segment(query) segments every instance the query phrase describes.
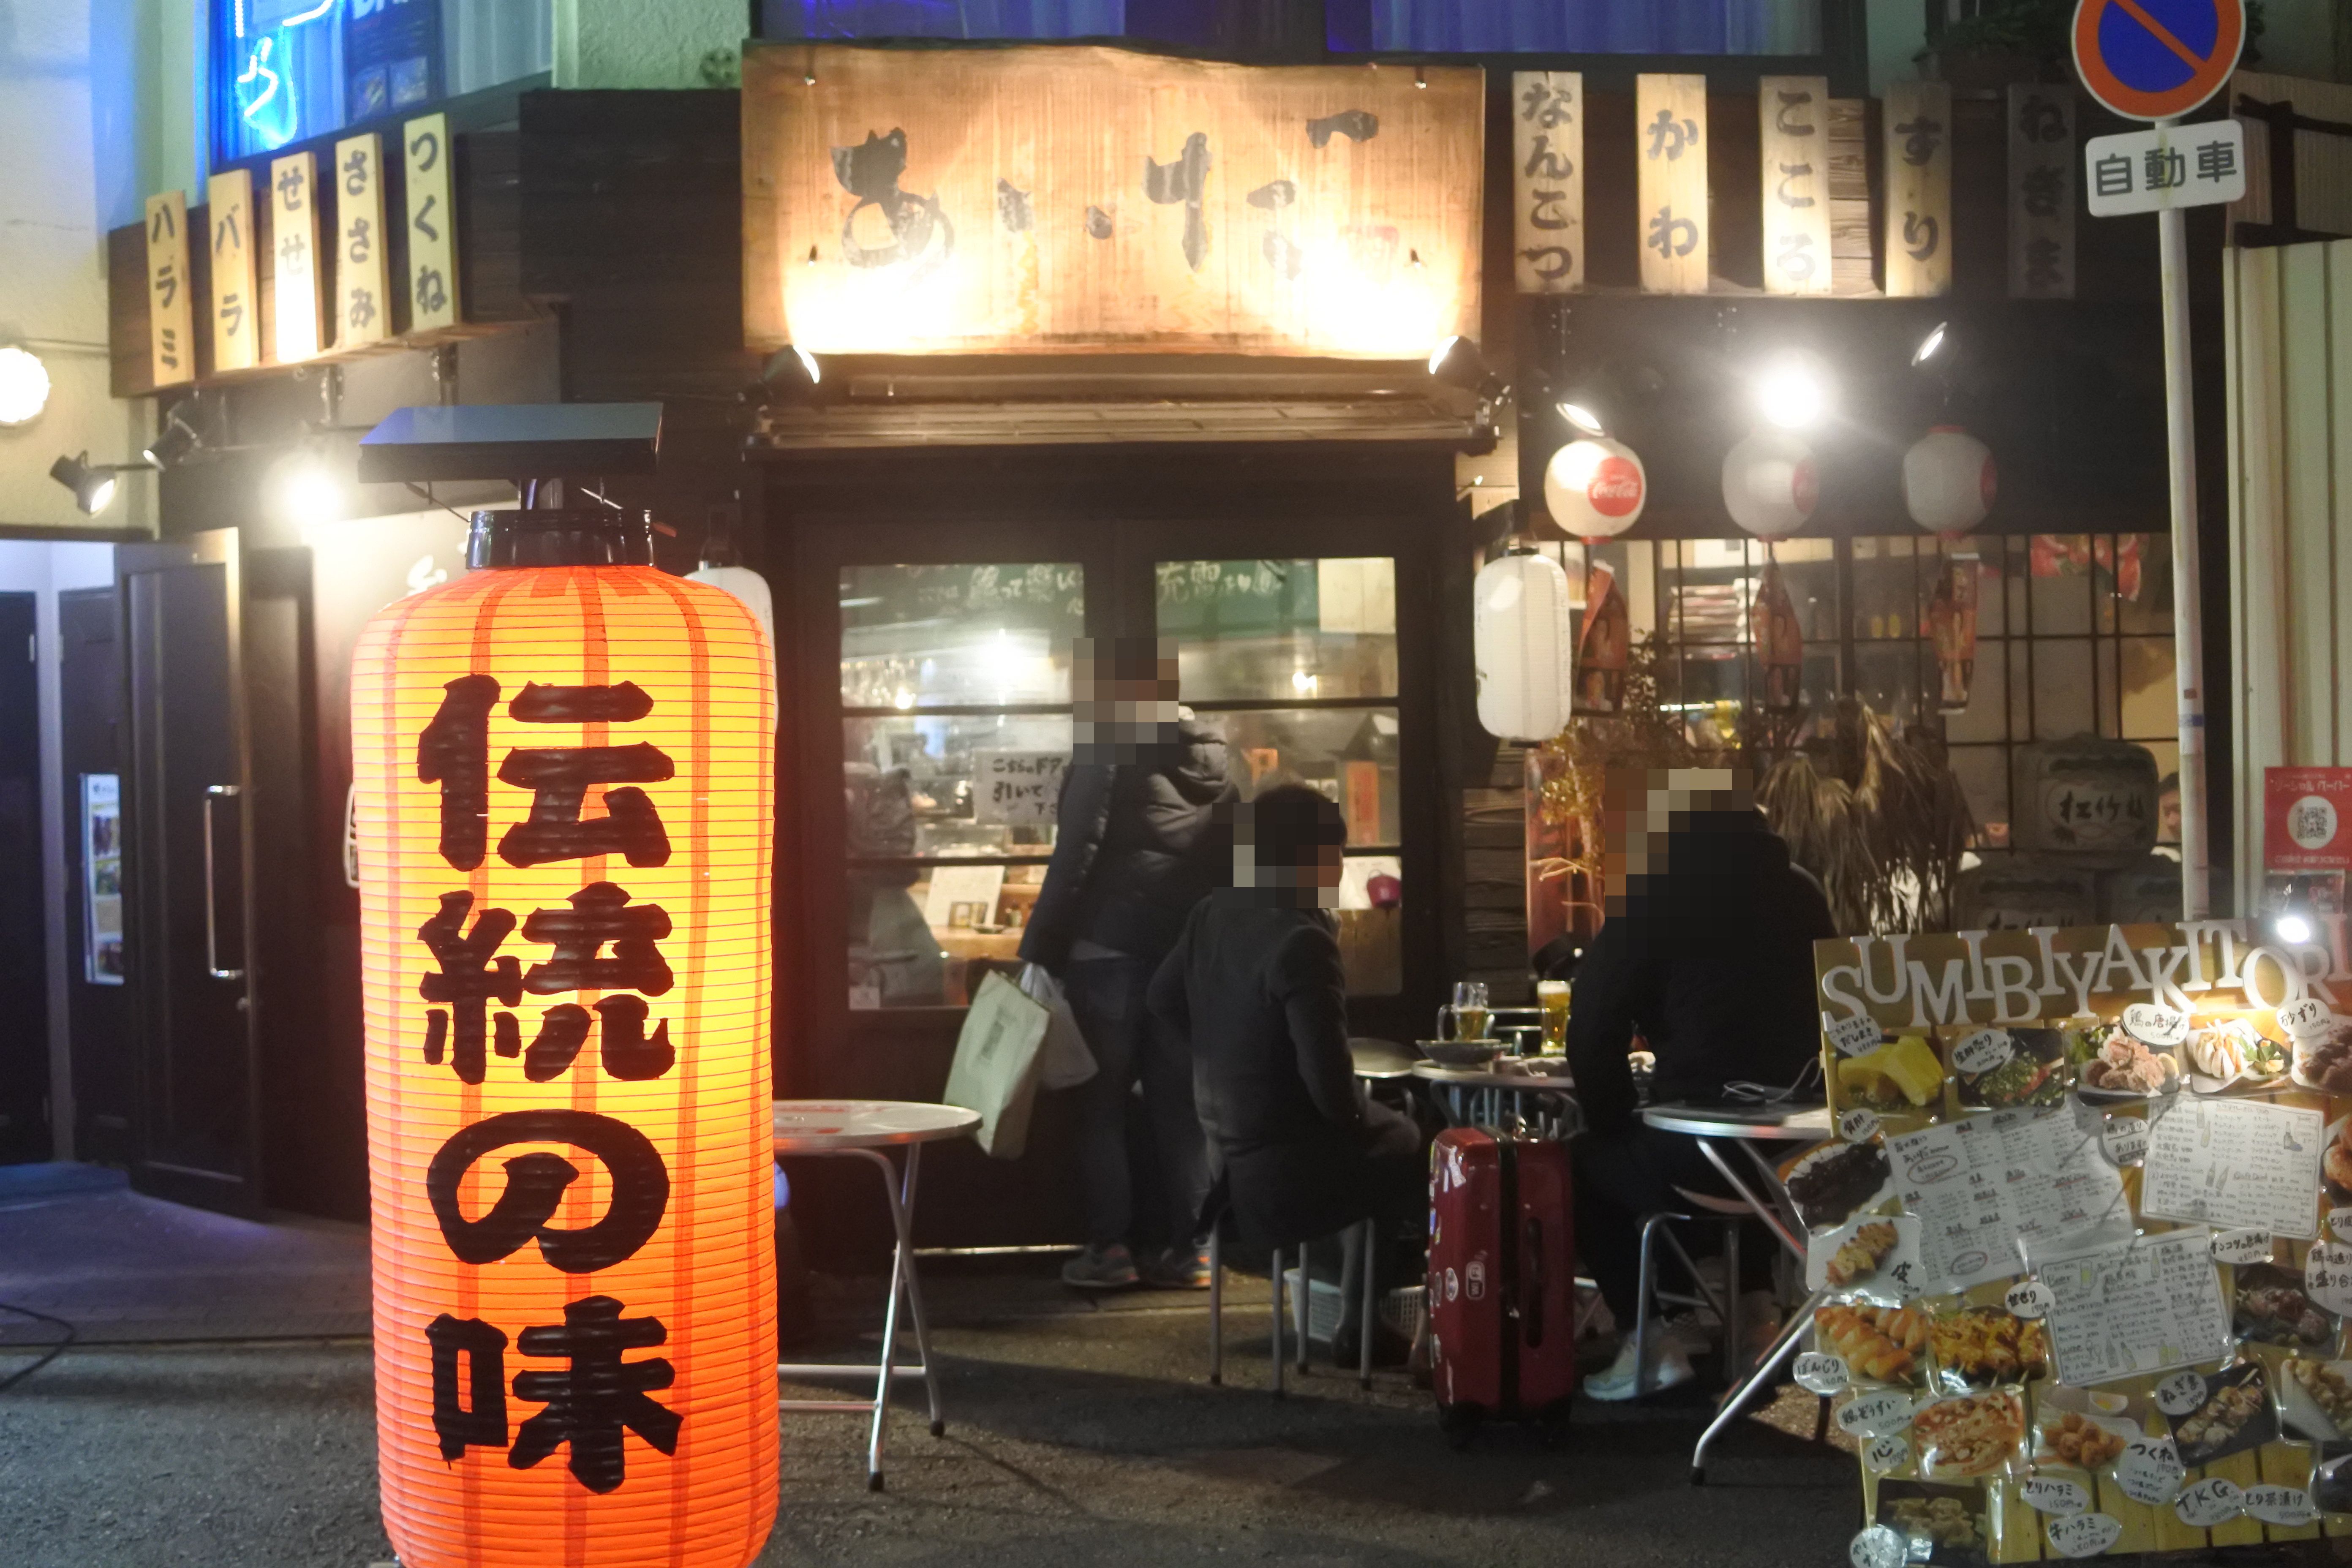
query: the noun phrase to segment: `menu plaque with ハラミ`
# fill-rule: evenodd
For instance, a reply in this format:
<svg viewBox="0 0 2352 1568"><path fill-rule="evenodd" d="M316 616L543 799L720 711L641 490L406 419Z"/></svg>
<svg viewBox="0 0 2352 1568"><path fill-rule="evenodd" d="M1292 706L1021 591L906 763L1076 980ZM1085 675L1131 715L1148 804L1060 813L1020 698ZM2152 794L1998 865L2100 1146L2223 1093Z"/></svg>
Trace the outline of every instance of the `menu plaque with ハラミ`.
<svg viewBox="0 0 2352 1568"><path fill-rule="evenodd" d="M2210 1249L2210 1232L2196 1228L2142 1237L2057 1258L2035 1259L2036 1275L2053 1291L2053 1304L2049 1321L2058 1379L2065 1384L2086 1386L2223 1358L2232 1351L2231 1314Z"/></svg>
<svg viewBox="0 0 2352 1568"><path fill-rule="evenodd" d="M2183 1098L2158 1115L2149 1130L2140 1209L2144 1215L2226 1227L2266 1230L2275 1235L2308 1239L2317 1236L2321 1157L2326 1124L2325 1112L2247 1100Z"/></svg>

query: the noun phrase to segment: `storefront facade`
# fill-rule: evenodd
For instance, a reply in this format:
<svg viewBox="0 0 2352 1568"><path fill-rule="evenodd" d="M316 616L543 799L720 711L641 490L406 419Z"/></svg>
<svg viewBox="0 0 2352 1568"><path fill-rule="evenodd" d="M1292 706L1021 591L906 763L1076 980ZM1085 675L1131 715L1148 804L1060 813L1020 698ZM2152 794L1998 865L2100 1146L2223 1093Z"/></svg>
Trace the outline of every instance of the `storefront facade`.
<svg viewBox="0 0 2352 1568"><path fill-rule="evenodd" d="M225 1154L271 1204L361 1214L355 899L344 858L348 748L341 686L355 627L379 605L454 569L462 512L501 494L344 489L336 516L298 521L276 498L289 453L345 463L358 431L410 403L658 400L666 405L661 471L603 489L663 521L662 562L683 572L719 530L773 589L782 700L777 821L779 1092L932 1099L944 1080L965 1002L988 964L1011 962L1053 837L1029 780L1068 747L1072 638L1173 638L1186 700L1223 731L1244 787L1296 775L1329 792L1349 823L1341 923L1359 1032L1412 1039L1456 978L1524 988L1529 946L1522 758L1475 721L1469 582L1512 518L1574 568L1587 563L1537 505L1543 463L1567 437L1552 405L1590 383L1652 476L1642 524L1597 552L1680 668L1685 702L1745 704L1757 678L1752 586L1767 547L1732 526L1720 497L1723 452L1748 428L1746 378L1770 353L1802 348L1839 381L1814 524L1772 550L1802 604L1808 703L1854 693L1899 721L1939 728L1993 852L2015 746L2078 731L2162 744L2169 677L2152 262L2129 236L2078 224L2066 296L2012 299L2005 251L2006 96L1961 97L1943 215L1956 256L1940 283L1888 279L1884 256L1885 125L1831 5L1802 55L1696 58L1713 226L1697 284L1644 292L1643 60L1556 55L1222 67L1081 45L1057 63L1073 82L1156 74L1180 85L1097 90L1108 118L1171 101L1097 176L1126 201L1078 199L1095 152L1024 141L1018 91L836 106L789 169L757 96L877 91L951 59L982 72L1043 47L970 53L775 42L747 56L742 89L575 91L517 82L217 161L268 192L279 162L308 152L322 176L353 134L379 136L390 279L409 280L383 338L278 363L276 249L255 258L268 321L251 367L225 370L202 331L191 376L157 384L144 227L113 235L115 388L198 431L201 450L162 476L163 541L192 572L237 552L247 583L298 589L242 635L284 638L247 705L247 806L250 971L221 1059L250 1074L250 1119ZM1837 238L1842 298L1765 298L1759 79L1825 80L1853 156ZM1527 68L1582 72L1582 278L1562 293L1519 265L1520 83ZM1027 1159L941 1164L924 1211L931 1239L962 1245L1053 1244L1073 1235L1061 1108L1049 1101ZM1902 450L1950 405L2001 458L2000 504L1970 541L1940 541L1906 518L1897 479ZM456 319L419 324L416 174L393 155L433 112L446 115ZM1947 714L1920 595L1971 551L1988 584L1971 693ZM1454 331L1481 347L1493 385L1441 384L1423 358ZM1912 373L1911 349L1940 320L1972 356L1949 385ZM866 284L959 279L945 303ZM347 228L343 195L320 178L320 233ZM1364 100L1305 105L1330 79L1360 82ZM814 356L816 381L779 361L787 342ZM159 910L150 948L189 939ZM1325 60L1293 39L1262 59Z"/></svg>

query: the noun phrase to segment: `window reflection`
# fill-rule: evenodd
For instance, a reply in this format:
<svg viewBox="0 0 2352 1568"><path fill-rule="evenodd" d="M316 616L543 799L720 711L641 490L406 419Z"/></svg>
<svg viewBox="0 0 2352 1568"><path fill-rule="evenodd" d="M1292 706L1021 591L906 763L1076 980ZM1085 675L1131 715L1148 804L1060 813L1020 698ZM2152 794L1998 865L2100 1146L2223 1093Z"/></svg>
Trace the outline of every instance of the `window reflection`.
<svg viewBox="0 0 2352 1568"><path fill-rule="evenodd" d="M1336 914L1346 982L1355 995L1394 994L1402 990L1402 829L1394 565L1387 556L1307 560L1166 561L1156 565L1157 634L1177 641L1181 694L1224 734L1244 798L1278 782L1303 781L1339 804L1347 825L1349 847Z"/></svg>
<svg viewBox="0 0 2352 1568"><path fill-rule="evenodd" d="M930 564L845 567L840 577L847 984L853 1010L966 1005L979 980L978 962L1013 962L1052 846L1059 778L1071 749L1071 643L1084 629L1083 569L1074 563Z"/></svg>

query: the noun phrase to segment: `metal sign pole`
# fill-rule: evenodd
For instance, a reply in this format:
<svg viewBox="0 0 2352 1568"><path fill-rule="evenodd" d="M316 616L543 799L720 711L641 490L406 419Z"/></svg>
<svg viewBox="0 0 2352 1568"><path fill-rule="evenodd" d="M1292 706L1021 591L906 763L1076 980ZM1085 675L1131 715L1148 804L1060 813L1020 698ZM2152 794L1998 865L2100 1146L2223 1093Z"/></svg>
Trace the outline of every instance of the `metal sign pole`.
<svg viewBox="0 0 2352 1568"><path fill-rule="evenodd" d="M2159 244L2171 534L2178 721L2183 919L2194 921L2210 917L2210 855L2207 835L2200 574L2184 210L2169 205L2158 213Z"/></svg>

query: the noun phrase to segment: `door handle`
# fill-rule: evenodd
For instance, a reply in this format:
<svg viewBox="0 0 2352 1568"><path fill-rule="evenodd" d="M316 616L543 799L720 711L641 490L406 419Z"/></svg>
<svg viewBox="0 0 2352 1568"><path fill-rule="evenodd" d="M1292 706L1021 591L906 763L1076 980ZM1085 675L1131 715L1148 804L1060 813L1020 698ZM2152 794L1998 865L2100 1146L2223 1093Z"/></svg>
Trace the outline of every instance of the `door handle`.
<svg viewBox="0 0 2352 1568"><path fill-rule="evenodd" d="M239 786L233 784L207 785L203 803L205 950L207 973L215 980L236 981L245 977L243 969L226 969L220 966L217 944L216 882L214 807L217 800L236 800L241 794Z"/></svg>

